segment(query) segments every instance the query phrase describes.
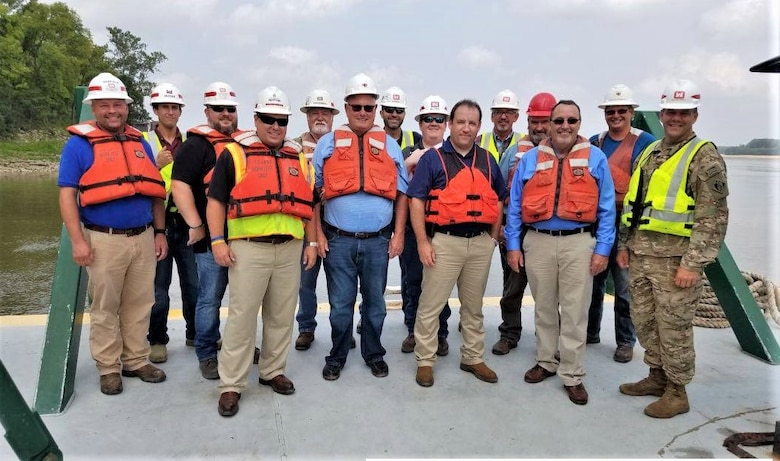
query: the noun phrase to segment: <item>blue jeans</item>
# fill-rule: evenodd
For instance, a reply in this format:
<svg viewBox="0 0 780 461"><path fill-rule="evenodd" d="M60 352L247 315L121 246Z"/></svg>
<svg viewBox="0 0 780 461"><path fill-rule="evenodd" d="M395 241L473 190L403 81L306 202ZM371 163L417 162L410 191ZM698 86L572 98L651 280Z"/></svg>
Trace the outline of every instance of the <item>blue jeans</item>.
<svg viewBox="0 0 780 461"><path fill-rule="evenodd" d="M404 314L404 322L407 327L409 334L413 334L419 301L422 289L423 269L423 265L419 258L416 239L413 231L411 227L407 226L405 232L405 239L403 252L399 256L399 262L401 273L401 284L402 310ZM438 336L446 338L448 335L448 320L451 315L451 310L447 302L439 315L439 325Z"/></svg>
<svg viewBox="0 0 780 461"><path fill-rule="evenodd" d="M228 281L228 268L219 266L215 261L210 248L207 252L195 254L197 265L199 289L195 315L195 340L196 354L199 361L217 357L217 342L220 338L219 326L220 322L219 311Z"/></svg>
<svg viewBox="0 0 780 461"><path fill-rule="evenodd" d="M359 281L362 300L361 314L363 321L360 343L361 354L365 362L369 364L381 361L386 352L381 343L381 335L386 312L384 293L387 279L389 234L370 238L360 239L338 235L325 229L329 251L323 263L325 271L331 309L330 313L331 333L333 346L325 361L327 365L343 366L346 362L351 342L353 327L354 309Z"/></svg>
<svg viewBox="0 0 780 461"><path fill-rule="evenodd" d="M192 247L187 245L188 235L188 228L176 221L182 218L168 214L167 218L166 235L168 246L168 254L166 258L157 262L154 284L155 300L151 313L149 331L147 338L150 344L166 344L170 341L167 332L167 322L170 305L169 289L172 281L174 259L176 263L181 293L183 315L186 327L185 338L193 341L195 337L195 314L198 292L198 277L196 261Z"/></svg>
<svg viewBox="0 0 780 461"><path fill-rule="evenodd" d="M616 262L617 244L612 249L609 259L607 269L594 277L592 296L588 317L587 338L591 340L599 339L601 321L603 310L603 302L608 274L612 273L615 289L614 313L616 345L625 345L633 347L636 342L636 332L630 314L629 278L628 269L621 269Z"/></svg>
<svg viewBox="0 0 780 461"><path fill-rule="evenodd" d="M318 276L323 259L318 256L314 265L311 269L306 270L305 265L301 264L301 278L299 290L299 305L296 320L298 323L299 332L314 332L317 325L316 319L317 303L316 288Z"/></svg>

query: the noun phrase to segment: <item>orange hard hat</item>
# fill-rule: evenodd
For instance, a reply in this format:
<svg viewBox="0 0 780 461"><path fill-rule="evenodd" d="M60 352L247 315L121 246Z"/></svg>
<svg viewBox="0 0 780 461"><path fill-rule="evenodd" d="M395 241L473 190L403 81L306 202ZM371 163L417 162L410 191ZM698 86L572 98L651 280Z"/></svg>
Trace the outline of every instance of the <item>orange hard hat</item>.
<svg viewBox="0 0 780 461"><path fill-rule="evenodd" d="M540 92L533 96L529 102L527 111L527 115L532 116L536 116L549 117L551 114L552 107L557 103L555 96L547 92Z"/></svg>

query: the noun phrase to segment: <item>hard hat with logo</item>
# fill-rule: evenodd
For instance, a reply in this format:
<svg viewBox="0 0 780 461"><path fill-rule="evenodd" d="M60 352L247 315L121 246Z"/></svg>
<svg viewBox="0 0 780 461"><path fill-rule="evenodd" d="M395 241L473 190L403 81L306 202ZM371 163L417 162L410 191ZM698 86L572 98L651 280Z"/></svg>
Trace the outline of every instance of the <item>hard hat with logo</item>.
<svg viewBox="0 0 780 461"><path fill-rule="evenodd" d="M237 106L238 104L235 93L231 86L223 82L214 82L209 84L204 93L204 105L211 106Z"/></svg>
<svg viewBox="0 0 780 461"><path fill-rule="evenodd" d="M607 92L602 103L598 105L598 108L603 109L609 106L629 106L636 108L640 106L633 99L633 93L630 88L623 84L616 84Z"/></svg>
<svg viewBox="0 0 780 461"><path fill-rule="evenodd" d="M557 102L555 96L547 92L541 92L536 94L531 98L526 112L528 116L539 117L550 117L552 109Z"/></svg>
<svg viewBox="0 0 780 461"><path fill-rule="evenodd" d="M351 96L356 95L365 94L374 96L375 99L380 97L376 86L373 80L364 73L359 73L349 79L349 80L346 86L345 93L345 100Z"/></svg>
<svg viewBox="0 0 780 461"><path fill-rule="evenodd" d="M150 97L150 105L167 103L172 104L177 104L183 107L185 104L181 93L176 86L170 83L163 83L153 88Z"/></svg>
<svg viewBox="0 0 780 461"><path fill-rule="evenodd" d="M675 80L669 85L665 89L661 97L660 107L663 109L694 109L699 106L701 97L698 86L689 80Z"/></svg>
<svg viewBox="0 0 780 461"><path fill-rule="evenodd" d="M427 97L423 100L419 111L415 118L415 120L419 122L421 117L428 114L439 114L449 116L449 110L446 101L441 97L437 95L432 95Z"/></svg>
<svg viewBox="0 0 780 461"><path fill-rule="evenodd" d="M88 88L88 93L82 102L91 105L91 101L101 99L122 99L128 104L133 102L127 92L125 85L116 77L110 73L105 72L99 74L90 81Z"/></svg>
<svg viewBox="0 0 780 461"><path fill-rule="evenodd" d="M254 108L254 112L258 113L280 115L291 115L289 101L286 94L281 90L273 85L264 89L257 94L256 101Z"/></svg>
<svg viewBox="0 0 780 461"><path fill-rule="evenodd" d="M506 109L519 110L519 103L517 95L513 92L507 89L499 92L492 101L491 110L496 109Z"/></svg>
<svg viewBox="0 0 780 461"><path fill-rule="evenodd" d="M380 105L385 107L406 108L406 95L404 91L397 87L391 87L386 90L380 101Z"/></svg>
<svg viewBox="0 0 780 461"><path fill-rule="evenodd" d="M326 90L320 89L315 89L308 95L304 104L300 109L300 112L307 113L309 108L319 108L330 109L335 116L341 112L335 107L330 95Z"/></svg>

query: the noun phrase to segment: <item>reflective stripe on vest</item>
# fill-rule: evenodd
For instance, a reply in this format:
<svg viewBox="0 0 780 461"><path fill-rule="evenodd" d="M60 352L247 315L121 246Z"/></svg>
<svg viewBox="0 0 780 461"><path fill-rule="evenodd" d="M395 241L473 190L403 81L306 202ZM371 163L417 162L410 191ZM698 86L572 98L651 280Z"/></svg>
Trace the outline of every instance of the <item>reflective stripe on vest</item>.
<svg viewBox="0 0 780 461"><path fill-rule="evenodd" d="M172 174L173 162L170 162L169 164L159 169L160 174L165 184L166 196L164 203L164 208L171 212L179 212L175 205L168 206L170 202L172 182ZM154 157L156 161L159 153L162 149L162 142L156 132L154 130L150 132L143 132L143 136L151 146ZM182 142L185 140L185 133L180 133Z"/></svg>
<svg viewBox="0 0 780 461"><path fill-rule="evenodd" d="M489 132L481 133L479 146L492 154L497 163L499 162L503 152L499 152L495 140L493 132ZM511 146L517 143L517 139L523 137L523 135L514 131L504 150L504 153Z"/></svg>
<svg viewBox="0 0 780 461"><path fill-rule="evenodd" d="M407 147L413 147L414 145L414 132L412 131L402 131L402 135L401 140L400 147L401 151Z"/></svg>

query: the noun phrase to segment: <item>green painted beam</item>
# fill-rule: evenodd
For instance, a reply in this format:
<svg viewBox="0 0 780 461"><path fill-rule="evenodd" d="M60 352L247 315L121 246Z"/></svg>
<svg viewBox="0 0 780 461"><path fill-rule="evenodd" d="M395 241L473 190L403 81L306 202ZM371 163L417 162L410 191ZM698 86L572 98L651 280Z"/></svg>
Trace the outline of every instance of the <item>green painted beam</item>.
<svg viewBox="0 0 780 461"><path fill-rule="evenodd" d="M654 136L658 139L664 138L664 133L662 125L660 122L658 111L636 111L632 122L632 126L652 134Z"/></svg>
<svg viewBox="0 0 780 461"><path fill-rule="evenodd" d="M742 349L750 355L774 365L780 364L780 348L760 308L753 297L746 282L727 247L724 243L715 262L705 268L705 272Z"/></svg>
<svg viewBox="0 0 780 461"><path fill-rule="evenodd" d="M0 421L6 430L5 438L12 449L20 460L43 460L48 461L63 460L63 455L56 443L38 414L30 410L25 401L1 360L0 361L0 396L2 396L2 406L0 406Z"/></svg>

